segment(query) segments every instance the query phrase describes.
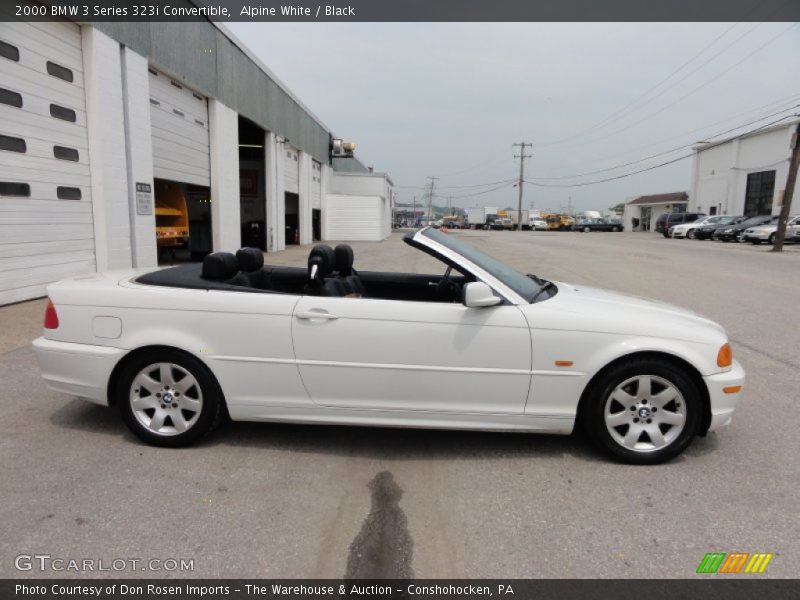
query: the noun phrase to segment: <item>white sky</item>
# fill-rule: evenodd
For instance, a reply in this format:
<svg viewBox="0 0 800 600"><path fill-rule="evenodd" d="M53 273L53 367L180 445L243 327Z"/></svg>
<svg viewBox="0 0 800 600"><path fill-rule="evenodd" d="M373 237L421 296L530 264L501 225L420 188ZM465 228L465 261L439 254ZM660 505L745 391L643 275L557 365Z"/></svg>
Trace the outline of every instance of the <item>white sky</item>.
<svg viewBox="0 0 800 600"><path fill-rule="evenodd" d="M574 175L614 166L690 143L800 103L800 25L787 23L627 24L352 23L348 24L235 23L228 26L338 135L357 144L357 155L366 164L391 174L402 203L423 195L427 175L439 176L439 205L451 194L457 206L517 206L517 190L509 186L482 195L466 197L498 186L466 187L514 178L519 174L512 142L533 142L533 158L526 161L526 179ZM576 188L547 188L525 185L525 207L560 209L571 201L574 210L604 209L633 196L690 189L691 158L663 168L611 182ZM573 183L614 176L688 154L686 149L620 169L573 179L550 180L539 183ZM787 111L746 128L751 129L793 111Z"/></svg>

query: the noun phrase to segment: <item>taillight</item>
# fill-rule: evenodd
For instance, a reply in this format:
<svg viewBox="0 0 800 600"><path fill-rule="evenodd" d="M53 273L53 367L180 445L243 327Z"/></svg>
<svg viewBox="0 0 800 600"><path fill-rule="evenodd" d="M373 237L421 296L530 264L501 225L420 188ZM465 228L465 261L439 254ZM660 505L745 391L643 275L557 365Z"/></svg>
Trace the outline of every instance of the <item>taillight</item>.
<svg viewBox="0 0 800 600"><path fill-rule="evenodd" d="M44 320L44 329L57 329L59 326L59 322L56 310L51 300L48 300L48 304L46 308Z"/></svg>

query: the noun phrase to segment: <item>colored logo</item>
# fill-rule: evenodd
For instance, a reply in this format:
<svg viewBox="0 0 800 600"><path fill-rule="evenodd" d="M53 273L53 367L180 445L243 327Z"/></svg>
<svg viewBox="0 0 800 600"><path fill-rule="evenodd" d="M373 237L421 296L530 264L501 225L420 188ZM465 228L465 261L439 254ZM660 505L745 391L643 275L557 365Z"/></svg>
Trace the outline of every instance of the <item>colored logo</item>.
<svg viewBox="0 0 800 600"><path fill-rule="evenodd" d="M774 553L747 553L740 552L736 553L706 553L699 565L696 572L700 574L758 574L763 573L774 556Z"/></svg>

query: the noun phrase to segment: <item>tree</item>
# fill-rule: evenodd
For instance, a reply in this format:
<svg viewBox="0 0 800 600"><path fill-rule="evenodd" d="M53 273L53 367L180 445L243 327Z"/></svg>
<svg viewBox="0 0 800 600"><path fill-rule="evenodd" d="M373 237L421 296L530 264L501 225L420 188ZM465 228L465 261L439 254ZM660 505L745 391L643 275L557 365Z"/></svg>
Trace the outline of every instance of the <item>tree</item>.
<svg viewBox="0 0 800 600"><path fill-rule="evenodd" d="M609 208L608 210L614 213L623 213L624 211L625 203L619 203L614 206L610 207Z"/></svg>

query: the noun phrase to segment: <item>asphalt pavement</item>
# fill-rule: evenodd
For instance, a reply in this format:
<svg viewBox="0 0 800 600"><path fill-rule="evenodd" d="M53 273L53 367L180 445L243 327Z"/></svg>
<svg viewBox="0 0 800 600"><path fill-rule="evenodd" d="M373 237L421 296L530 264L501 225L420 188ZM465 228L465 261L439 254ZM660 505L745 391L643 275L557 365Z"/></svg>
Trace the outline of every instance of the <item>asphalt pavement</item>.
<svg viewBox="0 0 800 600"><path fill-rule="evenodd" d="M175 451L144 446L127 431L115 411L45 389L28 343L40 333L44 300L0 308L0 523L0 577L50 576L247 577L579 577L692 577L706 551L775 553L764 577L796 577L800 560L800 528L797 509L800 489L798 310L800 303L800 244L776 255L763 246L665 239L654 234L517 232L456 232L497 257L545 278L599 286L678 304L712 318L725 327L748 376L745 397L730 426L697 441L682 455L664 466L638 467L613 463L581 438L538 435L265 424L229 424L199 446ZM36 554L76 560L192 559L192 572L130 570L93 572L16 570L15 556ZM396 233L384 243L353 243L356 269L442 272L432 259L407 247ZM267 257L269 263L304 265L310 247L297 247Z"/></svg>

